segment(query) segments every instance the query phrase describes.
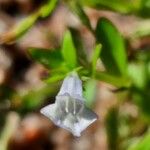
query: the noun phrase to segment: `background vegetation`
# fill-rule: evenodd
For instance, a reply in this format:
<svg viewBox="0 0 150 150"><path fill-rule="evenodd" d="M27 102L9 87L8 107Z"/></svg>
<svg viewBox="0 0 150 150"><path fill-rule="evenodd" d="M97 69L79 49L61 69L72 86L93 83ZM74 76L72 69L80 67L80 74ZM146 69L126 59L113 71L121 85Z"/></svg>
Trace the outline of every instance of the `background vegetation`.
<svg viewBox="0 0 150 150"><path fill-rule="evenodd" d="M150 133L149 129L150 121L150 18L150 0L66 0L46 0L42 1L28 0L24 1L18 0L0 0L0 100L0 150L22 150L27 149L38 150L59 149L70 150L68 149L88 150L92 149L97 150L101 149L104 150L150 150ZM54 102L56 94L64 77L70 72L74 70L78 72L83 82L84 94L87 100L86 105L94 110L99 116L99 120L84 132L80 139L76 139L66 131L56 127L48 120L43 116L39 114L40 108L50 103Z"/></svg>

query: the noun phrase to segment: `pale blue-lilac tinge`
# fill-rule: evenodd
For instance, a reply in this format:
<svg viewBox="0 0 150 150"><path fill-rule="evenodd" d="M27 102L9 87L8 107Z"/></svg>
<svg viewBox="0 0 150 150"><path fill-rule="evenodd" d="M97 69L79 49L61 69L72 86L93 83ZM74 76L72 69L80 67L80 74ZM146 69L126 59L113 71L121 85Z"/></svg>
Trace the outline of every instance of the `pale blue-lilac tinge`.
<svg viewBox="0 0 150 150"><path fill-rule="evenodd" d="M82 83L77 74L78 73L72 73L65 78L59 91L56 97L56 100L54 104L51 104L41 109L41 113L43 114L54 122L56 125L69 131L75 136L79 137L80 136L82 131L84 130L91 124L95 121L97 120L97 115L91 110L85 106L85 101L83 97L82 90Z"/></svg>

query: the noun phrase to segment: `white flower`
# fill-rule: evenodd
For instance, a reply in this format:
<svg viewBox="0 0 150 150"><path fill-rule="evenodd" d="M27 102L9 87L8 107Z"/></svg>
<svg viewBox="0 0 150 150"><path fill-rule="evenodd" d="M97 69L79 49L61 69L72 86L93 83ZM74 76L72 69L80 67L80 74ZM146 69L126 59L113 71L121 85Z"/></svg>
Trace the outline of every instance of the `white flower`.
<svg viewBox="0 0 150 150"><path fill-rule="evenodd" d="M41 109L41 113L52 120L56 125L65 129L69 131L75 136L79 137L80 136L82 131L85 129L96 120L97 120L97 115L92 111L85 106L85 102L82 93L82 83L77 74L75 73L73 73L65 78L58 94L56 97L56 100L54 104L51 104Z"/></svg>

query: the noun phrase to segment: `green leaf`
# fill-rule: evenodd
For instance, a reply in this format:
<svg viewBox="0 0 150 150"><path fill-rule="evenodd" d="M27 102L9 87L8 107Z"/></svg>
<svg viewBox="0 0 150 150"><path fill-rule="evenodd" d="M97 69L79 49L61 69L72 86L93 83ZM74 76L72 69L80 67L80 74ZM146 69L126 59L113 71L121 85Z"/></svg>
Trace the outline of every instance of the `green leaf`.
<svg viewBox="0 0 150 150"><path fill-rule="evenodd" d="M64 36L62 47L62 55L68 67L71 69L75 68L77 65L77 61L76 50L72 39L71 34L69 31L67 31Z"/></svg>
<svg viewBox="0 0 150 150"><path fill-rule="evenodd" d="M91 7L94 7L101 10L102 9L107 9L116 11L121 13L125 13L136 12L139 8L141 4L141 0L136 0L132 1L128 0L110 0L112 1L108 0L79 0L83 3L81 4L87 5Z"/></svg>
<svg viewBox="0 0 150 150"><path fill-rule="evenodd" d="M36 13L33 14L24 19L15 26L9 31L4 34L5 35L0 36L0 43L11 43L18 39L22 36L31 28L38 18L38 14Z"/></svg>
<svg viewBox="0 0 150 150"><path fill-rule="evenodd" d="M79 17L81 21L86 27L92 31L94 30L92 29L90 21L83 8L80 4L79 1L71 0L69 1L68 2L69 6L72 11Z"/></svg>
<svg viewBox="0 0 150 150"><path fill-rule="evenodd" d="M13 33L17 36L15 37L18 38L24 34L24 33L30 29L37 19L38 17L38 16L36 13L24 19L16 26L12 32L15 32Z"/></svg>
<svg viewBox="0 0 150 150"><path fill-rule="evenodd" d="M119 140L118 142L119 135L118 131L119 127L119 125L118 121L119 123L118 108L111 108L108 113L106 117L106 126L107 136L108 142L108 146L110 150L116 150L120 149L118 147Z"/></svg>
<svg viewBox="0 0 150 150"><path fill-rule="evenodd" d="M144 17L148 17L149 19L150 15L150 0L141 0L141 9L139 10L139 14Z"/></svg>
<svg viewBox="0 0 150 150"><path fill-rule="evenodd" d="M122 75L122 76L126 74L127 70L127 55L125 49L125 45L122 37L116 28L108 19L104 18L100 18L97 24L96 30L95 32L97 40L98 41L102 44L102 47L101 58L107 71L112 74L115 75L119 76Z"/></svg>
<svg viewBox="0 0 150 150"><path fill-rule="evenodd" d="M64 64L58 68L55 68L50 71L50 76L45 80L47 84L48 83L52 83L57 82L65 78L65 75L66 77L69 72L70 74L70 72L69 68ZM82 71L82 67L76 67L78 68L74 68L74 69L70 71L72 72L80 72L81 69Z"/></svg>
<svg viewBox="0 0 150 150"><path fill-rule="evenodd" d="M103 81L107 83L111 84L117 87L130 87L131 83L130 79L127 78L117 77L113 75L111 75L107 73L103 72L98 72L98 70L95 74L95 78L98 80Z"/></svg>
<svg viewBox="0 0 150 150"><path fill-rule="evenodd" d="M97 61L100 55L101 49L102 48L101 44L100 44L96 45L96 46L93 52L92 59L92 74L94 77L95 74Z"/></svg>
<svg viewBox="0 0 150 150"><path fill-rule="evenodd" d="M43 18L48 16L54 9L58 1L59 0L48 0L47 4L43 5L39 11L40 15L40 17L42 17Z"/></svg>
<svg viewBox="0 0 150 150"><path fill-rule="evenodd" d="M23 19L23 20L16 25L9 31L4 34L5 35L0 36L0 43L11 43L22 37L35 23L38 19L38 18L42 17L42 18L46 17L51 14L54 9L56 5L58 0L49 0L48 3L44 4L41 8L32 14Z"/></svg>
<svg viewBox="0 0 150 150"><path fill-rule="evenodd" d="M79 31L73 28L70 28L70 33L71 31L73 41L75 45L76 49L77 57L78 55L77 59L80 65L84 66L85 67L89 66L89 64L86 53L85 48L83 42L83 40L81 36Z"/></svg>
<svg viewBox="0 0 150 150"><path fill-rule="evenodd" d="M47 83L54 83L59 81L63 79L64 79L64 78L66 74L53 74L52 76L45 80Z"/></svg>
<svg viewBox="0 0 150 150"><path fill-rule="evenodd" d="M49 84L52 83L58 82L59 81L65 78L66 75L69 71L68 66L67 68L66 64L62 64L60 67L54 68L51 70L50 69L50 73L49 77L47 77L44 81Z"/></svg>
<svg viewBox="0 0 150 150"><path fill-rule="evenodd" d="M55 50L51 51L53 50L49 50L38 48L31 48L29 49L29 53L31 57L31 58L47 67L47 68L51 68L60 67L62 64L63 59L61 55L61 52L59 50Z"/></svg>
<svg viewBox="0 0 150 150"><path fill-rule="evenodd" d="M84 95L85 99L86 97L86 104L88 108L89 106L89 108L93 107L94 102L95 102L96 95L96 91L97 87L96 89L97 83L95 80L89 80L85 83L84 90L85 88Z"/></svg>

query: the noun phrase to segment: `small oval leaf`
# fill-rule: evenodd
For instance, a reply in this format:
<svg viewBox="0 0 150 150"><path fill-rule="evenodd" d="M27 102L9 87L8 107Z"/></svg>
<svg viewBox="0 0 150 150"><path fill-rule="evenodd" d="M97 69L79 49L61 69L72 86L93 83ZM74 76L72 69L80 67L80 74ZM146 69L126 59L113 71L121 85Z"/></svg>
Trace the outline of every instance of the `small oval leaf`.
<svg viewBox="0 0 150 150"><path fill-rule="evenodd" d="M68 67L71 69L75 68L77 65L77 61L76 50L72 39L70 31L67 31L64 36L62 47L62 55Z"/></svg>
<svg viewBox="0 0 150 150"><path fill-rule="evenodd" d="M95 30L97 41L99 41L102 45L102 47L101 58L107 71L112 74L115 75L125 75L127 71L127 56L125 50L125 45L122 37L116 28L109 20L105 18L100 18L97 24L96 31Z"/></svg>
<svg viewBox="0 0 150 150"><path fill-rule="evenodd" d="M62 63L63 59L61 55L61 52L58 50L51 50L39 48L30 48L29 51L29 53L32 58L33 59L38 62L42 64L48 68L52 68L59 67Z"/></svg>

